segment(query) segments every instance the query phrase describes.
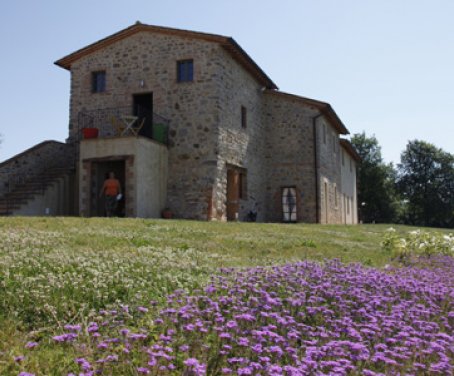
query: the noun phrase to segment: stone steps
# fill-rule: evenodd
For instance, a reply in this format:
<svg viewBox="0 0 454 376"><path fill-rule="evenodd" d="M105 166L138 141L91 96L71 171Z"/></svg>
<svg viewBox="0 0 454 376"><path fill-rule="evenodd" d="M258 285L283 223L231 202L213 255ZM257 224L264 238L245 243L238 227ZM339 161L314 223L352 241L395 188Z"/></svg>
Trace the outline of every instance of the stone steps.
<svg viewBox="0 0 454 376"><path fill-rule="evenodd" d="M72 173L74 169L67 167L68 168L61 167L51 169L41 174L35 176L31 176L30 178L22 183L17 184L12 191L7 193L0 197L0 216L5 216L12 215L14 211L20 209L22 206L27 204L38 195L43 194L47 188L60 178L61 178Z"/></svg>

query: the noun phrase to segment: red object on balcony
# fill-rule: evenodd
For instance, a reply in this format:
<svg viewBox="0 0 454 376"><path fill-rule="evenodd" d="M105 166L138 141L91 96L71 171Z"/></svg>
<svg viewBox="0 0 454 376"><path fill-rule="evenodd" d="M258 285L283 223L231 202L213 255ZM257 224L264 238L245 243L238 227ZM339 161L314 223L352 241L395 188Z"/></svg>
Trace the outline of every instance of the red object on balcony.
<svg viewBox="0 0 454 376"><path fill-rule="evenodd" d="M83 128L82 130L83 138L86 139L97 138L98 136L99 131L98 128Z"/></svg>

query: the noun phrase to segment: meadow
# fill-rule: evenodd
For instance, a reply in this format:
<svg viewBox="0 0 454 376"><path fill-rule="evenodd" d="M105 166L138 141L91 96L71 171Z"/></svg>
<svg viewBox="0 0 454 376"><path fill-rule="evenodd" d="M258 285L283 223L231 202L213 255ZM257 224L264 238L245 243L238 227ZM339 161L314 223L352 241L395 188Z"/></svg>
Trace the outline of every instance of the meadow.
<svg viewBox="0 0 454 376"><path fill-rule="evenodd" d="M131 219L37 218L0 218L0 375L133 375L142 374L197 375L248 374L279 375L320 374L450 374L453 368L454 288L454 264L450 255L452 239L446 231L437 230L444 242L431 241L433 229L424 234L408 235L412 228L397 225L391 234L386 225L336 226L198 222ZM424 259L411 258L410 246L424 251ZM447 255L437 255L439 247Z"/></svg>

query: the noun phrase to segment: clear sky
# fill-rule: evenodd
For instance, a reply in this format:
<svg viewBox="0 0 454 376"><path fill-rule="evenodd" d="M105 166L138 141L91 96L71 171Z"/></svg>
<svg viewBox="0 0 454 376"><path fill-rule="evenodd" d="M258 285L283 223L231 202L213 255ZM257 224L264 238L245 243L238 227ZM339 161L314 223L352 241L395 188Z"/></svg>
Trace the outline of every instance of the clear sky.
<svg viewBox="0 0 454 376"><path fill-rule="evenodd" d="M399 156L409 139L419 139L431 142L454 154L454 0L448 0L179 0L79 0L75 1L49 0L2 0L0 7L0 131L3 141L0 147L0 162L43 140L52 139L64 141L67 135L70 73L54 65L54 61L78 49L131 25L137 20L145 23L232 36L273 80L281 90L329 102L353 135L364 130L368 135L375 134L381 144L385 160L399 162Z"/></svg>

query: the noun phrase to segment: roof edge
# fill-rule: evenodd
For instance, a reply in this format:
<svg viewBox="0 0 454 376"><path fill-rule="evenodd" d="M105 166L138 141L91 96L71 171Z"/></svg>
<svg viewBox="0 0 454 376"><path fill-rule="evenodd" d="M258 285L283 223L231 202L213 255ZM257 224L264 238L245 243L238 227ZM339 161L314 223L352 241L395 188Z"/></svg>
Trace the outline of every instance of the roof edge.
<svg viewBox="0 0 454 376"><path fill-rule="evenodd" d="M54 143L64 145L69 145L64 142L59 141L55 140L46 140L41 142L40 142L12 156L5 160L0 162L0 167L2 167L10 163L16 159L21 157L33 151L38 149L43 146Z"/></svg>
<svg viewBox="0 0 454 376"><path fill-rule="evenodd" d="M170 35L174 35L182 37L199 39L220 44L223 47L255 78L264 86L269 89L277 89L276 85L245 51L241 47L233 38L220 35L206 33L181 29L143 24L139 22L130 26L100 40L78 50L54 62L55 65L65 69L70 70L71 64L83 57L108 46L116 42L142 31L149 32L155 32Z"/></svg>
<svg viewBox="0 0 454 376"><path fill-rule="evenodd" d="M361 162L363 160L362 159L355 149L354 147L348 139L340 139L340 143L341 145L353 159L357 162Z"/></svg>
<svg viewBox="0 0 454 376"><path fill-rule="evenodd" d="M276 90L265 90L264 93L278 95L288 99L291 99L304 102L306 104L311 105L317 108L330 122L335 128L339 134L346 135L350 134L349 130L348 130L330 104L326 102L289 93Z"/></svg>

